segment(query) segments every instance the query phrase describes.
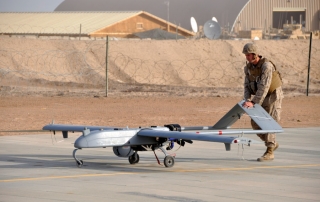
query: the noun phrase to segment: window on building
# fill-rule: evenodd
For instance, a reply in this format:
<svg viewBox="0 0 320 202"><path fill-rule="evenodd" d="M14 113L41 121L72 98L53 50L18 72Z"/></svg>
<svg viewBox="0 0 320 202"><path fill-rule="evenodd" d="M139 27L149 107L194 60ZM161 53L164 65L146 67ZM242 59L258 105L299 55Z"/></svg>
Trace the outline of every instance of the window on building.
<svg viewBox="0 0 320 202"><path fill-rule="evenodd" d="M136 26L137 29L143 29L143 23L137 23Z"/></svg>

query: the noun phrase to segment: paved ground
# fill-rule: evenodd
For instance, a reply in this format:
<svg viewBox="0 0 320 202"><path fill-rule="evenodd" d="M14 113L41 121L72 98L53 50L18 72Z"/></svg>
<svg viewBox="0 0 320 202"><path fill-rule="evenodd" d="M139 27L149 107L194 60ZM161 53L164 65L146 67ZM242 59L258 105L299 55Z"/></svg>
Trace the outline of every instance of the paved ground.
<svg viewBox="0 0 320 202"><path fill-rule="evenodd" d="M277 135L280 146L276 153L276 159L272 162L256 162L255 159L263 153L265 149L263 145L256 145L239 150L235 145L230 152L224 151L224 145L216 143L198 142L178 150L174 168L168 168L158 166L152 152L140 152L140 163L135 165L130 165L126 158L119 158L114 155L111 148L101 149L86 149L78 152L78 157L84 160L84 165L81 169L77 167L72 157L73 143L78 134L71 134L69 139L63 140L60 134L55 138L49 134L36 135L0 136L0 201L22 201L26 202L45 201L269 201L319 201L320 195L320 149L319 145L320 135L320 127L319 128L285 129L285 133ZM158 152L159 158L163 158L162 152Z"/></svg>

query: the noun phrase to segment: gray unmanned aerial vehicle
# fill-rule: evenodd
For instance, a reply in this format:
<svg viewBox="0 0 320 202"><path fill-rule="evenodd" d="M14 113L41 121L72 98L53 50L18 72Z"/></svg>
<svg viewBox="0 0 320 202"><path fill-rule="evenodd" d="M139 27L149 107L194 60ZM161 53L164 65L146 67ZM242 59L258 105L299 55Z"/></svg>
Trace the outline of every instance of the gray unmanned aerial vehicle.
<svg viewBox="0 0 320 202"><path fill-rule="evenodd" d="M224 143L227 151L231 150L231 144L235 144L248 145L261 142L242 136L245 134L254 134L277 133L283 132L282 128L260 105L256 104L250 108L246 108L241 105L245 101L240 101L213 126L198 126L182 127L177 124L168 124L163 127L157 126L133 128L123 128L113 127L95 126L50 124L43 127L43 130L56 131L62 131L63 137L68 139L68 132L82 132L82 135L75 140L73 155L78 167L82 167L83 161L76 157L77 150L87 148L98 148L113 147L113 153L119 157L127 157L130 164L135 164L139 162L138 151L153 151L159 164L161 164L154 150L160 149L165 154L164 165L171 168L174 164L174 156L169 155L166 151L172 149L175 141L179 145L184 146L186 142L191 144L193 140ZM231 125L241 118L241 117L245 113L259 125L262 130L242 129L230 129ZM207 131L205 132L198 132L200 131ZM237 136L230 136L237 134Z"/></svg>

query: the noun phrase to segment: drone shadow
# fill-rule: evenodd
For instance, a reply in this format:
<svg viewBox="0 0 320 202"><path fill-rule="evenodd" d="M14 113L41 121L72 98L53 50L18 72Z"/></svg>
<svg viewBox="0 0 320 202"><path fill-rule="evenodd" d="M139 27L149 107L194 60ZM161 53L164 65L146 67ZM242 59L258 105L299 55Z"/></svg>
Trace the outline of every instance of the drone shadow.
<svg viewBox="0 0 320 202"><path fill-rule="evenodd" d="M140 155L140 159L139 163L135 164L131 164L128 162L128 158L123 158L115 156L105 155L107 156L81 155L81 159L84 163L81 169L100 171L130 172L146 172L151 171L166 172L172 170L169 168L168 170L163 164L163 159L159 157L161 165L159 165L155 157L147 156ZM26 154L5 154L0 156L0 161L9 163L0 165L0 169L15 169L13 168L22 169L31 169L38 168L36 169L49 168L56 168L79 169L74 159L69 155L64 155ZM173 168L177 167L182 168L180 167L186 168L186 164L191 163L200 164L208 164L207 168L208 167L215 167L218 161L221 166L221 162L225 162L229 165L230 163L239 162L239 158L206 158L198 157L196 158L192 157L186 158L182 157L175 158L175 165ZM248 161L256 161L254 160L245 160Z"/></svg>

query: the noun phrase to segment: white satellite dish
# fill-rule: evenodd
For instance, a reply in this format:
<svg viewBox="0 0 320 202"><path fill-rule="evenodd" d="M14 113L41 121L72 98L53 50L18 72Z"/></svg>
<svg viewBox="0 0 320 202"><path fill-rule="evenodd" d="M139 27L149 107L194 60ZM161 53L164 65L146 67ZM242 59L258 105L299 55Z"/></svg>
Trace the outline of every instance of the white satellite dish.
<svg viewBox="0 0 320 202"><path fill-rule="evenodd" d="M212 21L218 22L219 21L215 18L217 17L212 17Z"/></svg>
<svg viewBox="0 0 320 202"><path fill-rule="evenodd" d="M194 17L191 17L190 21L191 23L191 25L193 32L197 33L198 32L198 28L197 23Z"/></svg>
<svg viewBox="0 0 320 202"><path fill-rule="evenodd" d="M204 25L204 35L209 39L218 39L220 37L221 33L221 29L220 25L216 22L212 20L207 21Z"/></svg>

